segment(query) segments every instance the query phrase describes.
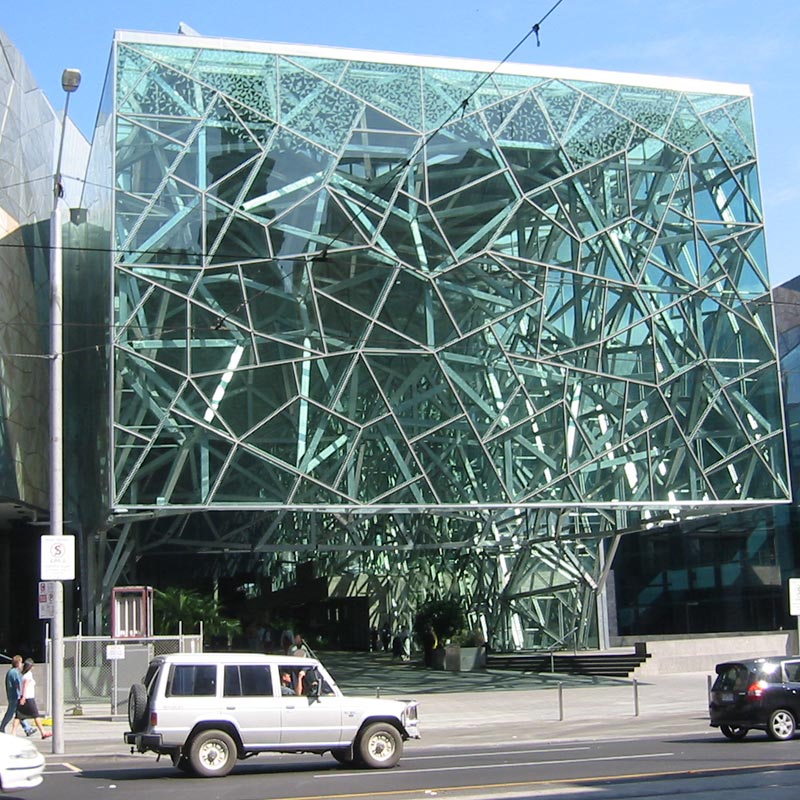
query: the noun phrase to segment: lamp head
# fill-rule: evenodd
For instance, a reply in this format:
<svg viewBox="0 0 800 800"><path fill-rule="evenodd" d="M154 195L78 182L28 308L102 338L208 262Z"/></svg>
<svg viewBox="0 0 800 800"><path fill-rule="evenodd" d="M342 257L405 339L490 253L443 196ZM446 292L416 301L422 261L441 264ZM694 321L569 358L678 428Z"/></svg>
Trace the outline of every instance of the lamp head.
<svg viewBox="0 0 800 800"><path fill-rule="evenodd" d="M62 74L62 88L67 93L71 93L77 90L81 81L81 74L80 70L74 69L65 69Z"/></svg>

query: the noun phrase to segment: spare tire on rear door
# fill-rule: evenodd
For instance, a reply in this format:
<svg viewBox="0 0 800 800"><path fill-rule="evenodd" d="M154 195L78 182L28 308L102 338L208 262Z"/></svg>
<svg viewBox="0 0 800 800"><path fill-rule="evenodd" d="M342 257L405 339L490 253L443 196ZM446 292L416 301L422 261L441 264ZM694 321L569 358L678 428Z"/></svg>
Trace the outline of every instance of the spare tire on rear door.
<svg viewBox="0 0 800 800"><path fill-rule="evenodd" d="M130 687L128 699L128 718L131 731L135 733L143 730L147 727L149 712L148 707L149 705L146 687L141 683L135 683Z"/></svg>

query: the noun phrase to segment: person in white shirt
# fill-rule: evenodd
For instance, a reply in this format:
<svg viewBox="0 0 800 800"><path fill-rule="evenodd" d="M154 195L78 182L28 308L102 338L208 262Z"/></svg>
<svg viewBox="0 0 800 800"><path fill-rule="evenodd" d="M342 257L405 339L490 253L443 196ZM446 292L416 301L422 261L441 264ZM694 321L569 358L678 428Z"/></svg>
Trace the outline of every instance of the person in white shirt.
<svg viewBox="0 0 800 800"><path fill-rule="evenodd" d="M52 733L44 731L41 721L41 716L35 698L35 686L36 682L33 673L34 661L29 658L24 661L22 669L22 689L14 721L12 725L12 736L16 731L16 727L19 721L23 719L33 720L43 739L51 738Z"/></svg>

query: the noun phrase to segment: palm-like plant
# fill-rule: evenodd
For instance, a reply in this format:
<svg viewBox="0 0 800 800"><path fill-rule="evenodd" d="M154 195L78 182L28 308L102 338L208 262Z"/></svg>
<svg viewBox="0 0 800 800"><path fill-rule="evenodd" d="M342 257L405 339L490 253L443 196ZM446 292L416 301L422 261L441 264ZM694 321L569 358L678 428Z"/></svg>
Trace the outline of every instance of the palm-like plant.
<svg viewBox="0 0 800 800"><path fill-rule="evenodd" d="M230 645L234 635L242 631L240 621L225 616L218 599L210 595L203 595L194 590L175 587L171 587L164 590L155 590L154 621L156 633L169 635L177 633L181 622L184 629L194 630L202 622L205 634L209 636L223 636Z"/></svg>

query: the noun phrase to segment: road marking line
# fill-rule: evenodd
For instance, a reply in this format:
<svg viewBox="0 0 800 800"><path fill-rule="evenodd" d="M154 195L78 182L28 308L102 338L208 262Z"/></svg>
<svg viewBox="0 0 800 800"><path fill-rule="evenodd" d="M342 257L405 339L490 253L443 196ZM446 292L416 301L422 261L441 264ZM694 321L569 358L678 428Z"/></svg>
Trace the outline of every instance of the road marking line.
<svg viewBox="0 0 800 800"><path fill-rule="evenodd" d="M60 774L69 772L74 773L82 773L82 769L68 762L56 762L57 765L64 769L49 769L47 765L45 769L45 774Z"/></svg>
<svg viewBox="0 0 800 800"><path fill-rule="evenodd" d="M442 753L434 755L415 755L407 753L403 758L403 762L436 759L441 759L487 757L496 757L500 755L506 756L526 753L570 752L591 750L589 746L571 747L547 748L525 749L506 751L501 753L496 750L481 752L480 751L461 754L458 753L446 755Z"/></svg>
<svg viewBox="0 0 800 800"><path fill-rule="evenodd" d="M560 759L540 761L512 762L501 764L469 765L424 768L416 769L402 769L402 775L420 773L493 769L505 769L518 767L598 762L629 760L637 760L664 757L674 757L675 753L671 752L661 752L663 753L608 756L583 759ZM357 775L366 776L371 773L359 772L336 772L315 775L316 778L331 778L346 777L351 778Z"/></svg>
<svg viewBox="0 0 800 800"><path fill-rule="evenodd" d="M438 794L469 791L481 791L525 787L540 787L574 784L579 781L585 792L585 784L604 783L611 781L626 781L644 778L648 779L679 776L692 777L701 777L706 774L726 772L733 773L756 770L773 767L777 769L789 767L800 767L800 762L789 761L766 764L753 764L730 767L707 768L626 774L621 775L540 780L531 780L501 783L442 787L437 787L434 791ZM353 800L360 798L392 797L401 795L412 796L425 791L422 787L396 790L360 792L337 794L295 796L280 798L269 798L269 800ZM356 773L346 773L351 776Z"/></svg>

